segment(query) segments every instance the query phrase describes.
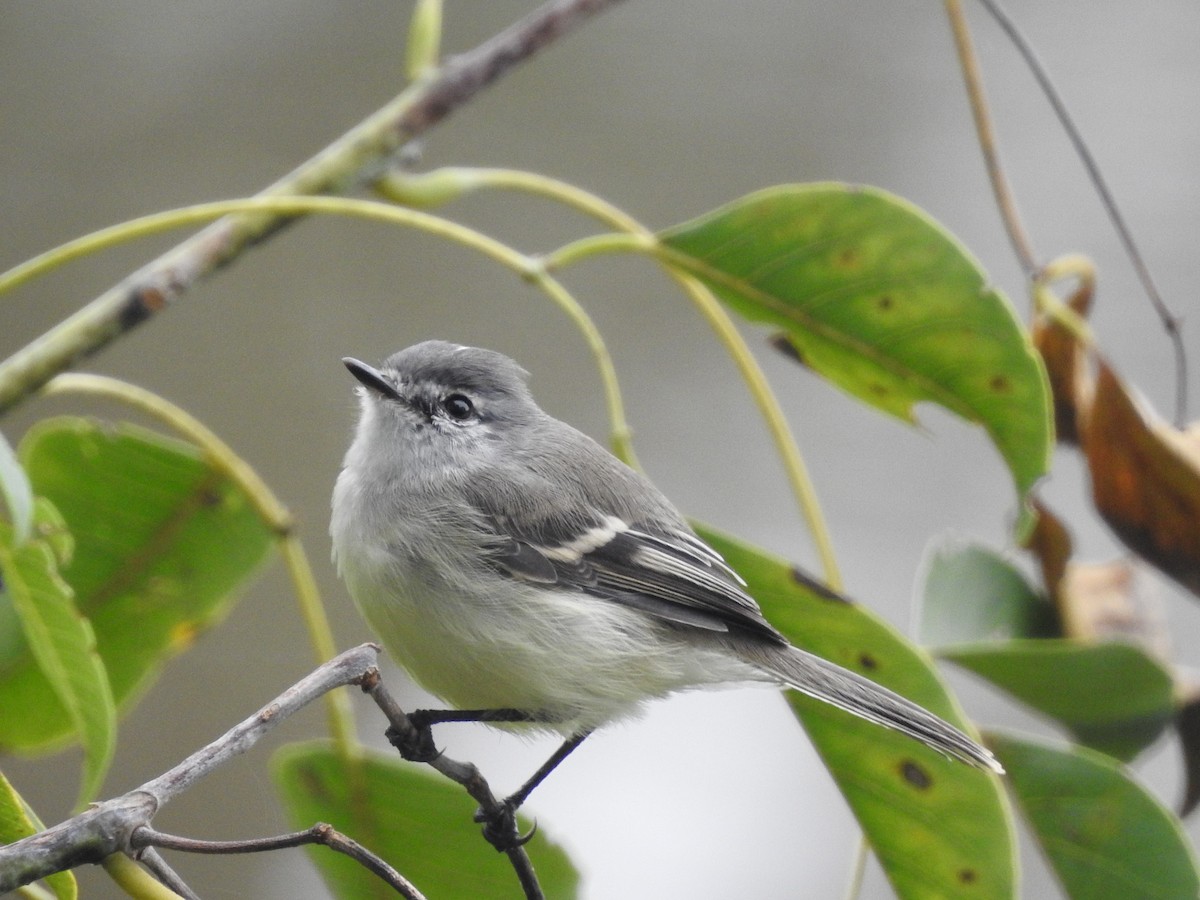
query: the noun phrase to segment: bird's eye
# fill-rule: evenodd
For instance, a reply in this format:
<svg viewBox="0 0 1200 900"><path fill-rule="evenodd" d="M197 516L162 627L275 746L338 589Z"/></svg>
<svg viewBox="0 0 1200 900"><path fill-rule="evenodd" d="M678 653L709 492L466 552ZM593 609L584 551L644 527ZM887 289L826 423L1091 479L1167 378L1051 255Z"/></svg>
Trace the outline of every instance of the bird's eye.
<svg viewBox="0 0 1200 900"><path fill-rule="evenodd" d="M471 417L475 411L472 401L462 393L455 393L447 396L442 402L442 406L447 415L454 420L463 421Z"/></svg>

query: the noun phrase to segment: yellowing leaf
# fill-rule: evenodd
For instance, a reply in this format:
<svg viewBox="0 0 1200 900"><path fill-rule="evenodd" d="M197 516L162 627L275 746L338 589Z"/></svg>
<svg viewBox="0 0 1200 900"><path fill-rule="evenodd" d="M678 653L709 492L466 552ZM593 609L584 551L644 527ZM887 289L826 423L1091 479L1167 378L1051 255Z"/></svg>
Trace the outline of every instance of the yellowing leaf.
<svg viewBox="0 0 1200 900"><path fill-rule="evenodd" d="M976 261L944 229L915 207L882 190L838 184L784 185L757 192L697 219L659 233L666 260L704 282L719 299L750 320L782 328L787 348L804 364L858 398L902 419L912 420L914 403L931 401L985 428L1010 469L1022 497L1047 470L1052 441L1049 391L1040 359L1006 300L988 284Z"/></svg>
<svg viewBox="0 0 1200 900"><path fill-rule="evenodd" d="M61 573L74 592L76 607L95 636L95 648L107 671L114 701L125 708L141 693L169 658L188 646L195 635L219 622L232 606L236 590L258 568L271 544L269 533L237 485L217 471L195 447L133 426L109 427L84 419L66 418L40 422L23 440L20 453L36 493L53 501L75 537L74 557ZM0 709L5 710L5 727L0 732L0 747L29 753L59 745L74 734L70 719L27 645L16 645L0 662Z"/></svg>
<svg viewBox="0 0 1200 900"><path fill-rule="evenodd" d="M788 692L787 698L852 809L900 898L959 897L1010 899L1014 890L1015 858L1013 826L1008 805L996 778L943 756L905 736L886 730L795 692ZM927 657L860 606L820 587L787 563L710 529L700 528L700 533L742 576L769 620L796 645L863 675L907 697L961 727L968 727Z"/></svg>

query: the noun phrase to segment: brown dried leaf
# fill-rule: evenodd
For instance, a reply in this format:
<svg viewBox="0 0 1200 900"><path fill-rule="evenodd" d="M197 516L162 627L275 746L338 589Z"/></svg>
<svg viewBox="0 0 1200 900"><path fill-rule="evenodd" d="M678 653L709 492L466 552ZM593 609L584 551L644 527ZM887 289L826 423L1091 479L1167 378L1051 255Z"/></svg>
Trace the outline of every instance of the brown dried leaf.
<svg viewBox="0 0 1200 900"><path fill-rule="evenodd" d="M1036 516L1035 526L1023 545L1038 561L1046 594L1057 601L1061 583L1065 575L1073 549L1070 534L1064 523L1037 498L1033 498L1032 503Z"/></svg>
<svg viewBox="0 0 1200 900"><path fill-rule="evenodd" d="M1195 431L1184 433L1147 414L1143 414L1109 366L1100 359L1093 398L1087 406L1080 409L1080 436L1091 478L1094 503L1101 516L1130 549L1195 594L1200 595L1200 473L1200 442Z"/></svg>
<svg viewBox="0 0 1200 900"><path fill-rule="evenodd" d="M1075 445L1080 442L1077 422L1078 408L1087 405L1084 396L1090 387L1086 370L1083 364L1083 351L1077 339L1064 327L1043 315L1039 315L1034 321L1031 331L1032 342L1043 358L1052 391L1056 436L1059 443ZM1067 300L1067 306L1082 318L1087 318L1094 292L1094 282L1085 278Z"/></svg>

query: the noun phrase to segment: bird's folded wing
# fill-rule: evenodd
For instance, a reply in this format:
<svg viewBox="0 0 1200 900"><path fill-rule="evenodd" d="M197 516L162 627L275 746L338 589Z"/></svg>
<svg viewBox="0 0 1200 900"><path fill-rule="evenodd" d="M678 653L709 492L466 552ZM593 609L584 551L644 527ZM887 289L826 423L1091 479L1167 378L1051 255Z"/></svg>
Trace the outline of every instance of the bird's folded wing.
<svg viewBox="0 0 1200 900"><path fill-rule="evenodd" d="M753 599L745 592L742 581L717 552L688 531L642 523L628 523L618 517L594 513L581 522L544 519L518 527L510 520L493 519L499 540L489 562L512 577L540 584L553 584L633 607L666 621L712 631L740 630L782 641L777 632L767 623Z"/></svg>

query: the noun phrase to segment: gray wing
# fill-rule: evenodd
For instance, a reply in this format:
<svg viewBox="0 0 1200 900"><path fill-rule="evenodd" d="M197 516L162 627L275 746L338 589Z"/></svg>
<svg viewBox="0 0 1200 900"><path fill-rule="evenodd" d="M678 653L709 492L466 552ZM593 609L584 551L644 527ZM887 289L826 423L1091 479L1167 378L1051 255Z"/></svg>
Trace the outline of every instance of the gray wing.
<svg viewBox="0 0 1200 900"><path fill-rule="evenodd" d="M542 427L513 434L521 448L500 465L470 481L465 489L469 501L496 534L487 561L497 570L516 579L577 590L600 599L633 607L664 621L714 632L739 632L777 643L787 642L766 620L738 577L718 553L693 534L681 515L649 480L623 464L589 438L564 423L546 417Z"/></svg>
<svg viewBox="0 0 1200 900"><path fill-rule="evenodd" d="M763 617L756 603L743 589L743 582L718 553L685 528L663 527L662 523L629 523L617 516L593 514L582 521L542 520L519 528L510 520L496 521L498 544L488 562L512 578L578 590L596 597L635 608L665 621L715 632L749 632L782 644L784 640Z"/></svg>

